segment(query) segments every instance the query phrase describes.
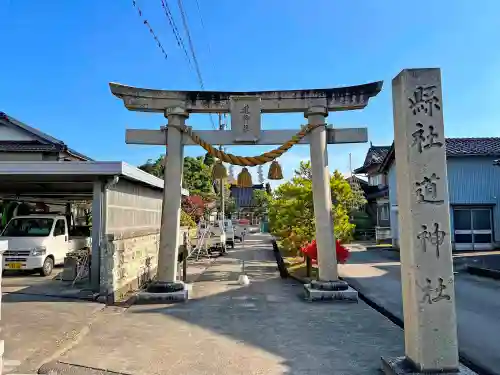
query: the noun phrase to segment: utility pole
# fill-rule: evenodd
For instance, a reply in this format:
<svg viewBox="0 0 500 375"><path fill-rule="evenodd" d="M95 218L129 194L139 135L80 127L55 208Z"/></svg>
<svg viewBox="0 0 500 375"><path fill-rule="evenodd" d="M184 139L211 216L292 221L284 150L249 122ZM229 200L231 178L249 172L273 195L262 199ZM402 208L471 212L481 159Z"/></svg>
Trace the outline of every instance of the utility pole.
<svg viewBox="0 0 500 375"><path fill-rule="evenodd" d="M352 168L352 156L350 152L349 155L349 170L351 179L353 177Z"/></svg>
<svg viewBox="0 0 500 375"><path fill-rule="evenodd" d="M220 216L221 214L221 220L225 220L225 214L224 216L225 210L225 204L224 193L225 195L224 188L224 179L220 178L220 192L221 198L220 196L221 201L221 205L220 207L221 211ZM225 126L225 125L222 120L222 114L220 113L218 114L219 126L219 130L224 130ZM222 151L223 149L222 145L220 145L218 149Z"/></svg>

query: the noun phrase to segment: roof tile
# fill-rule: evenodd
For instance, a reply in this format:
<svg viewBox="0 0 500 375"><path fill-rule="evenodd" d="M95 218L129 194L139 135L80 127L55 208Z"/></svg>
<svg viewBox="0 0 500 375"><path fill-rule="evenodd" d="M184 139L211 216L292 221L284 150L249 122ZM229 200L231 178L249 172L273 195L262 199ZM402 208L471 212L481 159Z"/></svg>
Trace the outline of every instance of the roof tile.
<svg viewBox="0 0 500 375"><path fill-rule="evenodd" d="M449 157L478 156L485 156L500 157L500 137L488 137L484 138L445 138L446 148L446 156ZM379 171L386 171L390 166L395 156L394 149L394 142L380 167Z"/></svg>
<svg viewBox="0 0 500 375"><path fill-rule="evenodd" d="M387 154L392 146L375 146L371 145L367 153L362 167L358 168L353 172L358 173L365 173L366 171L365 169L373 165L382 163Z"/></svg>
<svg viewBox="0 0 500 375"><path fill-rule="evenodd" d="M488 138L446 138L446 150L447 156L464 156L468 155L473 156L500 156L500 137L490 137Z"/></svg>

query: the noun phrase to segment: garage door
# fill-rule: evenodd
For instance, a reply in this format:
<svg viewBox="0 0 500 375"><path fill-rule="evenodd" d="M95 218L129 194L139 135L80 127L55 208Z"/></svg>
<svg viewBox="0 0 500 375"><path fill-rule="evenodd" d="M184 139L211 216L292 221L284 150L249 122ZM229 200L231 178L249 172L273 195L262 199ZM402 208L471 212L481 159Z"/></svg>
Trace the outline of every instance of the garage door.
<svg viewBox="0 0 500 375"><path fill-rule="evenodd" d="M455 250L489 250L493 248L492 214L491 208L474 208L458 207L453 209Z"/></svg>

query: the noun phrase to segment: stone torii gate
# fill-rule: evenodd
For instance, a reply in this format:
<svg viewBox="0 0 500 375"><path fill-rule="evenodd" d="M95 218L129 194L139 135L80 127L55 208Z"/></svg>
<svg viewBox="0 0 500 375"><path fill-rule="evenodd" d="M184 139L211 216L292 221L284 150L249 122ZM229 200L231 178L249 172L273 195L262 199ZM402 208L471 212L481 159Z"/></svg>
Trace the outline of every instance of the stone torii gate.
<svg viewBox="0 0 500 375"><path fill-rule="evenodd" d="M302 112L307 119L310 133L299 141L310 145L313 193L318 253L319 280L306 287L305 292L308 300L325 299L357 299L357 292L338 279L333 222L327 151L327 144L352 143L367 143L367 128L353 128L335 129L326 125L325 120L329 112L362 109L366 107L370 98L376 96L382 88L382 81L357 86L323 89L248 92L178 91L170 91L139 88L110 83L111 92L123 101L126 108L133 111L164 113L169 123L164 129L154 130L126 129L126 140L127 144L158 145L168 145L168 155L164 178L165 183L158 262L157 281L148 291L152 293L167 294L172 298L186 299L187 295L184 285L177 281L177 257L179 245L179 234L183 156L183 146L196 144L183 130L190 113L231 113L231 130L195 131L196 135L210 145L282 145L296 135L298 130L261 130L261 113L281 113Z"/></svg>

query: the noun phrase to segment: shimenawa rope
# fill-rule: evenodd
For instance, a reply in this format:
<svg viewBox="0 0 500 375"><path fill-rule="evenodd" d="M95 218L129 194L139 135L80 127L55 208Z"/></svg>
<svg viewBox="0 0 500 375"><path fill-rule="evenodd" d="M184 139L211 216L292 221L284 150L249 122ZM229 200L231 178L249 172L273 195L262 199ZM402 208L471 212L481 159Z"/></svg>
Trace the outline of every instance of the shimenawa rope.
<svg viewBox="0 0 500 375"><path fill-rule="evenodd" d="M265 164L274 160L282 155L299 142L309 133L313 130L321 126L326 126L326 124L309 124L302 127L302 129L288 141L279 147L273 150L260 155L247 157L234 155L215 148L199 137L192 129L193 128L183 125L182 126L176 125L167 125L177 128L183 133L189 135L194 142L202 147L211 155L226 163L234 165L251 167Z"/></svg>

